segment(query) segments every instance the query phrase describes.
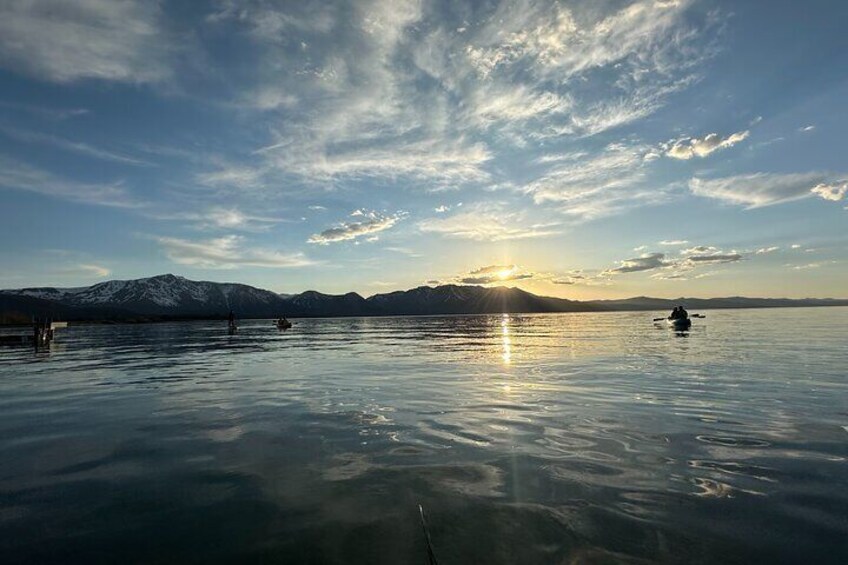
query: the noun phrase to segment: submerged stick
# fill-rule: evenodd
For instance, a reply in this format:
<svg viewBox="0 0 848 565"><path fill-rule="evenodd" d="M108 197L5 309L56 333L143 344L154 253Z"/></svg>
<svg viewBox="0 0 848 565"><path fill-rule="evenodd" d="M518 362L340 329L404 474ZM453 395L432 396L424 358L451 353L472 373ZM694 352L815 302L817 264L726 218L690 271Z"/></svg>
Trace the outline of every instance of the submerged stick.
<svg viewBox="0 0 848 565"><path fill-rule="evenodd" d="M428 560L428 565L438 565L433 549L430 535L426 521L425 514L423 508L421 504L418 505L420 516L421 522L423 530L427 548Z"/></svg>

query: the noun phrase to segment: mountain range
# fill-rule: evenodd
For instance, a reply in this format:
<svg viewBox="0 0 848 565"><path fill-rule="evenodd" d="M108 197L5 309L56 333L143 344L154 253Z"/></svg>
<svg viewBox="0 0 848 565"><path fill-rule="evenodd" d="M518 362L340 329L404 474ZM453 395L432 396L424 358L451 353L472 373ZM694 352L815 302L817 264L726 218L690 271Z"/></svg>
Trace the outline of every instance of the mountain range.
<svg viewBox="0 0 848 565"><path fill-rule="evenodd" d="M341 295L329 295L312 290L292 295L284 295L242 284L195 281L171 274L140 279L108 281L85 287L69 288L40 287L0 290L0 323L28 322L33 316L74 321L149 321L170 319L223 318L232 310L239 318L310 317L510 313L575 312L641 310L664 311L680 303L691 309L746 308L848 305L848 300L828 299L768 299L737 297L704 299L690 298L665 299L642 297L617 300L578 301L540 296L515 288L456 285L428 286L365 297L353 292Z"/></svg>

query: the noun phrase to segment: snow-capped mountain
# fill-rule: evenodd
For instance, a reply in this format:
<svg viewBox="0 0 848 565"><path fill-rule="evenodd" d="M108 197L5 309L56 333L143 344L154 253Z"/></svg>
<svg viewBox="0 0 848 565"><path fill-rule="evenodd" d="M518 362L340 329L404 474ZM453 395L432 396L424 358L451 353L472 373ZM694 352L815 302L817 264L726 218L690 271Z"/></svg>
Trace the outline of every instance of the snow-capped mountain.
<svg viewBox="0 0 848 565"><path fill-rule="evenodd" d="M82 288L30 288L1 291L6 295L13 295L51 301L67 307L108 307L145 315L192 316L224 315L231 310L238 312L240 316L271 315L282 308L285 299L272 292L241 284L194 281L175 275L167 274L141 279L108 281Z"/></svg>

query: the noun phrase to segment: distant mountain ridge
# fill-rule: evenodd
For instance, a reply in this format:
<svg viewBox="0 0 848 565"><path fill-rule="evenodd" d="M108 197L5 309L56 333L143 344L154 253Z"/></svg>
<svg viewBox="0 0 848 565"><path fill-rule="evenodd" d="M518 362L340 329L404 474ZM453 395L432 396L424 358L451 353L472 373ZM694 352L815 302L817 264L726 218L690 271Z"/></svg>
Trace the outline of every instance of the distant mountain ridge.
<svg viewBox="0 0 848 565"><path fill-rule="evenodd" d="M305 317L513 313L575 312L642 310L667 310L680 303L691 309L789 307L796 306L827 306L848 305L848 299L768 299L737 297L706 299L691 298L665 299L642 297L614 300L577 301L536 295L517 288L455 285L427 286L365 297L353 292L341 295L330 295L311 290L292 295L284 295L242 284L190 280L172 273L141 279L107 281L86 287L68 288L43 287L0 290L0 323L23 322L34 316L68 320L133 321L224 317L231 310L242 318L270 318L278 316Z"/></svg>

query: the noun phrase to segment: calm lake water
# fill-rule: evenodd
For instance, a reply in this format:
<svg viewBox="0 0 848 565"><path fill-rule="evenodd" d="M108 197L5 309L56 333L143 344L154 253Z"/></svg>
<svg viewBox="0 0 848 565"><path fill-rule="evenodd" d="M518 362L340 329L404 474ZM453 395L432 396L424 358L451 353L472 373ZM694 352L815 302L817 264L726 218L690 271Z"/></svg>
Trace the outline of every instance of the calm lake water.
<svg viewBox="0 0 848 565"><path fill-rule="evenodd" d="M0 557L2 563L427 563L427 552L416 505L426 509L435 554L440 564L681 563L846 563L848 548L848 308L712 311L685 336L651 324L652 313L575 314L297 320L293 329L280 333L267 321L244 321L234 337L221 322L72 327L60 331L48 352L0 348Z"/></svg>

